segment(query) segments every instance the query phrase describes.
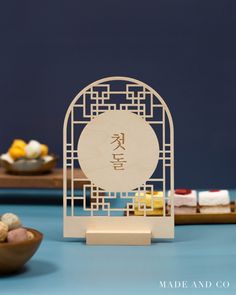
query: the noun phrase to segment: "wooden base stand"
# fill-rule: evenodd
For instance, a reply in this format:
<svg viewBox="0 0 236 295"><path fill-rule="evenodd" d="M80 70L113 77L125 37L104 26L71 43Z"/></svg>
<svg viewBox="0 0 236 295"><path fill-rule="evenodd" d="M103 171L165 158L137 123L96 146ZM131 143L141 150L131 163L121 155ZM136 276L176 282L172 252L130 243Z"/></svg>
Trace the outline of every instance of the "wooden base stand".
<svg viewBox="0 0 236 295"><path fill-rule="evenodd" d="M151 243L151 231L148 230L144 231L102 231L88 230L86 233L86 244L91 245L150 245Z"/></svg>

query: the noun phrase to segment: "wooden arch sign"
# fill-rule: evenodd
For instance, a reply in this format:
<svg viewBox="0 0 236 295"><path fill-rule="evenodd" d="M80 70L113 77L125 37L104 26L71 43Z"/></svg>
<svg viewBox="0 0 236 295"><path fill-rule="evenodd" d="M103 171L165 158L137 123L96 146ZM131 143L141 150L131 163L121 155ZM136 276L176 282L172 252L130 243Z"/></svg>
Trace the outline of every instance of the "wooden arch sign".
<svg viewBox="0 0 236 295"><path fill-rule="evenodd" d="M63 197L64 217L64 237L86 238L87 244L149 244L152 238L174 238L174 212L173 204L174 182L174 129L171 114L166 104L159 94L152 88L144 83L135 79L126 77L109 77L97 81L89 85L79 92L70 105L65 116L63 136L64 160L64 193ZM86 176L86 179L76 177L75 171L80 167ZM83 188L82 192L75 189L76 183L80 183ZM68 174L71 180L68 185Z"/></svg>

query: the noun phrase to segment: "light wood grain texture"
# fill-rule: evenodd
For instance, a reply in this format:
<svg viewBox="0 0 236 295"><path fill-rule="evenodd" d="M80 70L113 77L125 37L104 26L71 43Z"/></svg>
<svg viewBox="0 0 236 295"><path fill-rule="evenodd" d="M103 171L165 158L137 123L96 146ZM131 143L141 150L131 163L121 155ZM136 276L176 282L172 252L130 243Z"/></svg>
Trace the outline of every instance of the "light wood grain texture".
<svg viewBox="0 0 236 295"><path fill-rule="evenodd" d="M85 238L87 232L100 231L98 232L108 231L110 234L101 238L96 235L96 243L99 239L102 245L105 239L108 243L113 231L113 239L119 245L119 239L116 233L135 232L146 230L151 232L152 238L174 238L174 214L173 205L174 183L174 129L172 117L170 111L162 97L151 87L139 80L127 77L114 76L106 78L93 82L78 93L69 106L65 116L63 131L63 142L64 192L63 196L64 218L64 236ZM129 216L129 212L134 209L134 197L130 196L135 192L141 192L151 191L151 197L154 198L154 186L160 187L163 192L163 196L166 196L167 187L171 192L169 197L171 209L168 216L165 215L165 202L163 202L163 215L158 217L136 216ZM84 182L83 178L75 177L74 170L80 161L80 165L91 183L83 186L83 196L78 197L83 203L83 210L87 215L83 216L75 203L74 184L80 181ZM154 152L152 158L149 154L154 141L146 136L148 131L144 129L145 124L150 125L148 130L154 131L158 145L158 163ZM120 194L126 204L122 207L113 207L110 200L114 198L114 194ZM135 113L140 121L145 121L141 128L138 123L133 124L127 115L125 120L125 112ZM115 149L111 149L112 139L118 135L122 137L121 141L125 146L121 148L120 144ZM68 191L68 181L67 172L69 167L71 171L71 184ZM108 116L108 121L103 124L99 123L102 116ZM87 191L94 200L87 205ZM98 122L91 132L85 131L96 122ZM106 198L101 198L100 193L106 193ZM120 175L112 177L119 169ZM122 216L122 212L127 212L127 216ZM146 163L149 156L152 161ZM100 216L95 216L99 209ZM143 206L141 200L138 206ZM147 211L145 206L141 209ZM125 176L125 171L130 174ZM145 172L145 177L140 176ZM79 142L82 137L83 143ZM118 148L123 149L118 152Z"/></svg>
<svg viewBox="0 0 236 295"><path fill-rule="evenodd" d="M118 217L101 216L85 217L72 216L64 219L64 237L70 237L75 238L79 237L86 238L86 231L97 231L122 232L145 231L150 230L152 234L152 238L174 238L174 219L170 217L146 217L140 216Z"/></svg>
<svg viewBox="0 0 236 295"><path fill-rule="evenodd" d="M159 145L157 137L152 127L140 116L129 111L123 111L118 110L114 111L108 111L98 116L88 123L84 129L80 137L78 146L80 167L91 181L95 185L109 192L128 192L135 189L150 179L157 167L159 158ZM124 138L124 147L119 148L119 144L114 146L110 143L115 139L111 135L121 136L116 132L122 130ZM113 153L122 153L121 157L125 163L114 161L112 156ZM114 163L118 163L118 167L113 167ZM133 131L138 129L138 133Z"/></svg>
<svg viewBox="0 0 236 295"><path fill-rule="evenodd" d="M114 232L116 231L94 231L90 230L86 232L86 244L91 245L150 245L151 243L151 232L150 230L142 231L123 231L125 232L120 231Z"/></svg>
<svg viewBox="0 0 236 295"><path fill-rule="evenodd" d="M24 188L55 189L62 189L63 187L63 173L62 169L55 169L52 173L40 175L30 176L24 176L7 174L3 169L0 169L0 188ZM86 178L81 170L77 169L74 172L77 178ZM82 183L83 182L77 182L79 183L75 183L75 187L78 188L82 188L83 186L86 182ZM67 175L68 179L68 187L70 184L70 172L69 170Z"/></svg>

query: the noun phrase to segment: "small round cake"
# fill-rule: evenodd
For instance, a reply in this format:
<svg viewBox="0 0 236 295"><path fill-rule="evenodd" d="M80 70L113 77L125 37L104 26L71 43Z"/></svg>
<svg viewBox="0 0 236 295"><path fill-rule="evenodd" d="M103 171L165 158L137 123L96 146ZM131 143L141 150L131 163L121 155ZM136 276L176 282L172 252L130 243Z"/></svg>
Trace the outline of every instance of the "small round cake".
<svg viewBox="0 0 236 295"><path fill-rule="evenodd" d="M25 148L26 154L26 158L30 159L34 159L39 157L41 154L41 146L39 142L35 140L31 140L26 146Z"/></svg>
<svg viewBox="0 0 236 295"><path fill-rule="evenodd" d="M4 242L6 240L8 232L8 228L7 224L6 224L1 221L0 222L0 242Z"/></svg>
<svg viewBox="0 0 236 295"><path fill-rule="evenodd" d="M8 232L7 236L7 240L9 243L20 242L26 241L29 240L27 230L24 228L18 228L13 230L12 230Z"/></svg>
<svg viewBox="0 0 236 295"><path fill-rule="evenodd" d="M6 213L2 215L1 220L4 223L8 226L8 229L9 231L20 227L21 226L21 222L20 218L16 215L12 213Z"/></svg>
<svg viewBox="0 0 236 295"><path fill-rule="evenodd" d="M32 232L28 231L27 230L27 234L28 240L32 240L34 238L34 234Z"/></svg>

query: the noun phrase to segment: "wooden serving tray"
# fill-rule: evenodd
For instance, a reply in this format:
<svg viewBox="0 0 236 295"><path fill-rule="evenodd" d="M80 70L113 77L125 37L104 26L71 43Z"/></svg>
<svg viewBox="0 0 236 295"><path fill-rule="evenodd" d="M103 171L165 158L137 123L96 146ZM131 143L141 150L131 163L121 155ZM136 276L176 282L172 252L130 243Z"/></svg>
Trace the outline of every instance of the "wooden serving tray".
<svg viewBox="0 0 236 295"><path fill-rule="evenodd" d="M199 208L197 208L197 212L193 214L176 214L175 217L175 224L177 225L204 224L236 224L236 213L235 202L231 202L230 207L231 205L231 212L229 213L222 213L220 214L216 213L210 214L206 214L200 213Z"/></svg>
<svg viewBox="0 0 236 295"><path fill-rule="evenodd" d="M236 224L236 209L235 202L231 202L230 207L231 205L231 211L230 213L226 213L216 214L215 213L211 214L206 214L200 213L199 208L198 206L196 212L197 213L189 214L175 214L175 225L179 225L208 224ZM134 216L134 212L130 213L130 216ZM154 216L149 216L152 217Z"/></svg>

